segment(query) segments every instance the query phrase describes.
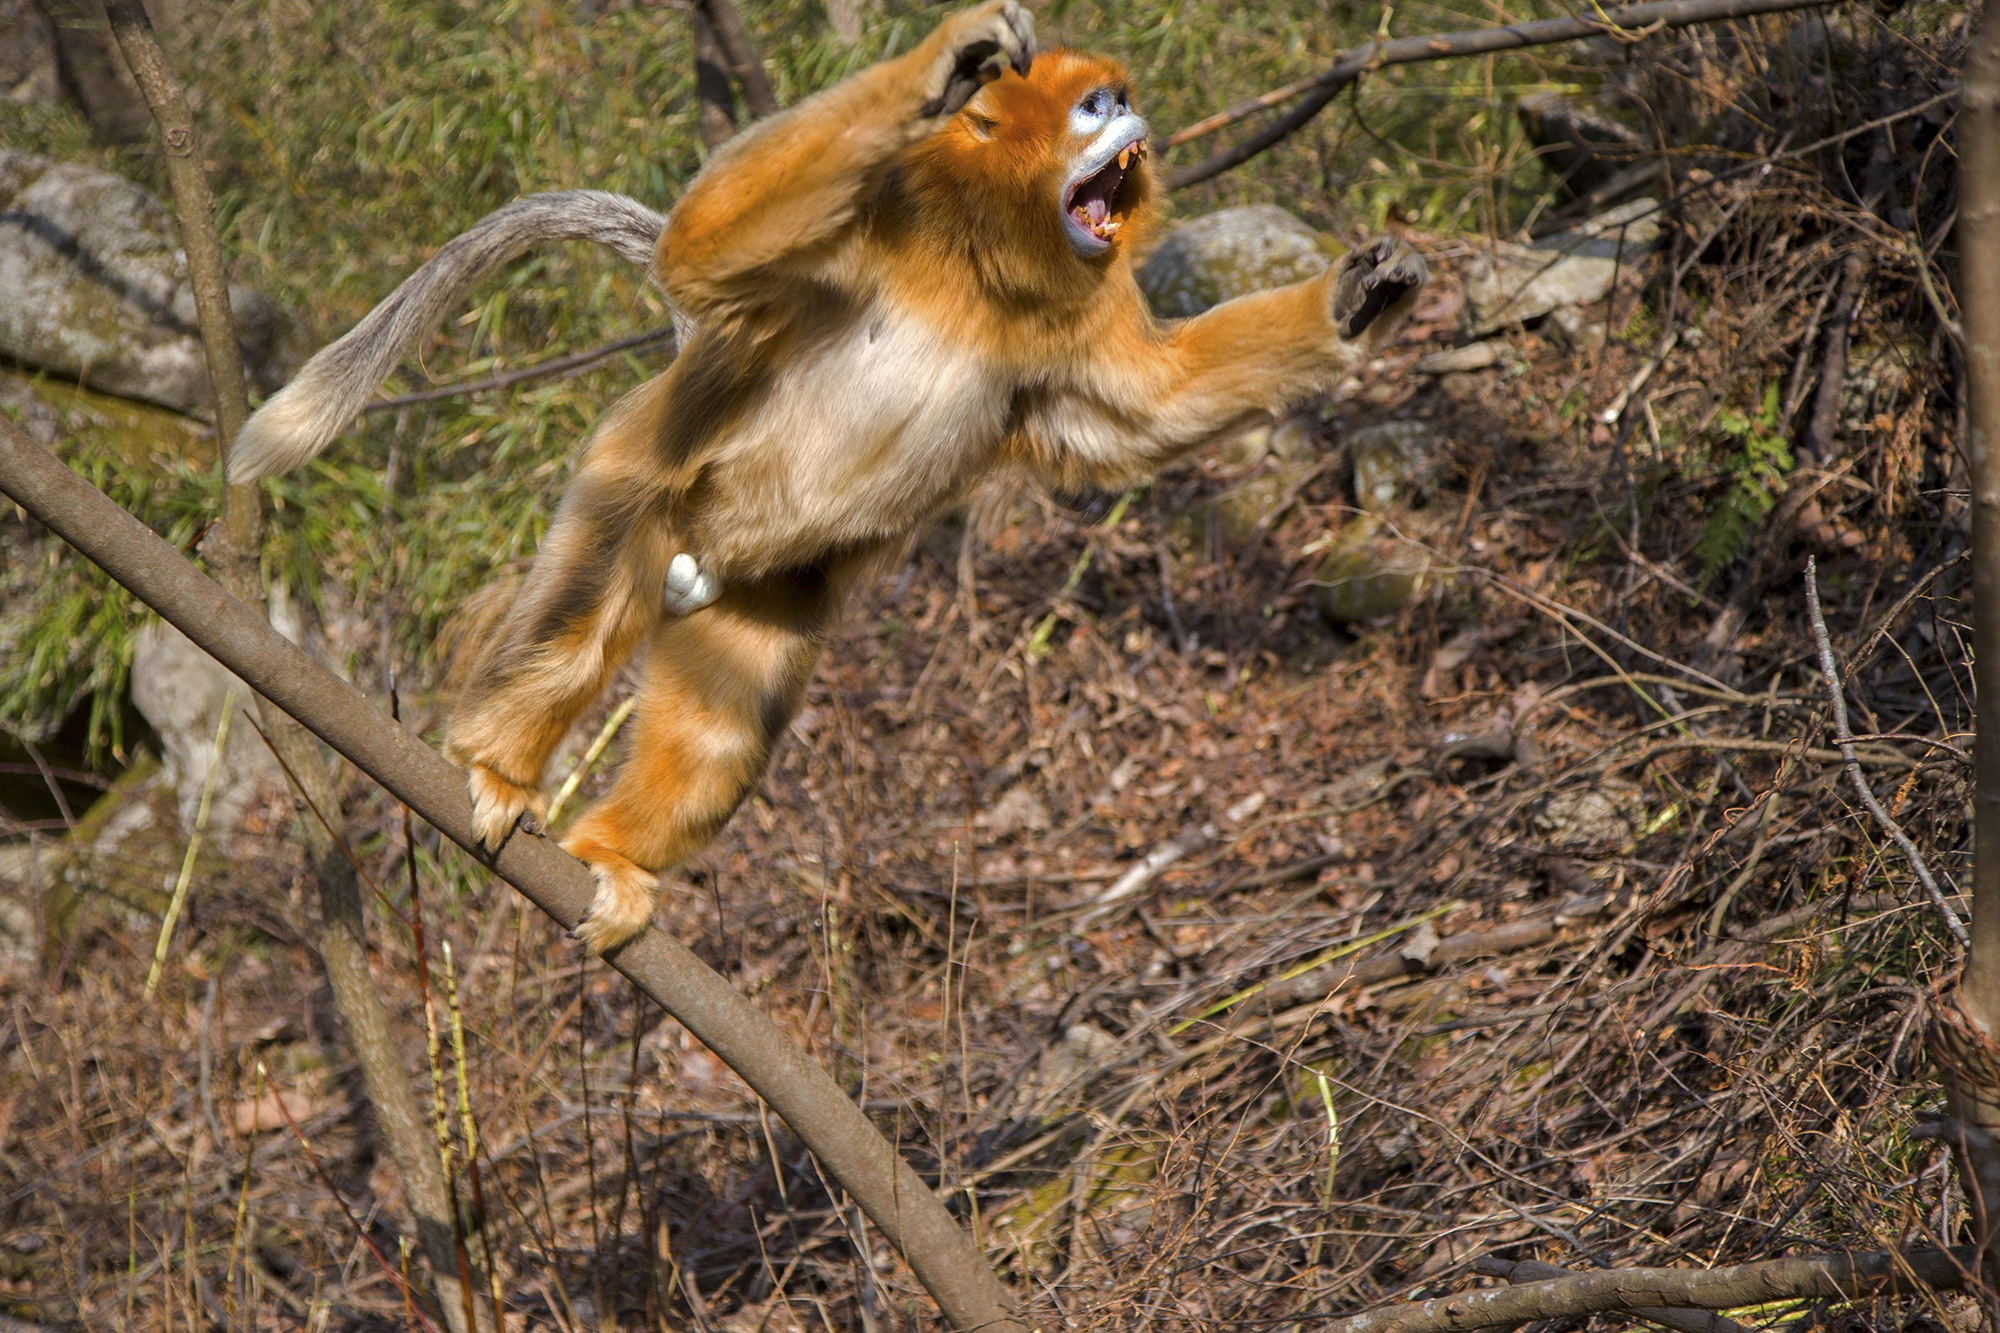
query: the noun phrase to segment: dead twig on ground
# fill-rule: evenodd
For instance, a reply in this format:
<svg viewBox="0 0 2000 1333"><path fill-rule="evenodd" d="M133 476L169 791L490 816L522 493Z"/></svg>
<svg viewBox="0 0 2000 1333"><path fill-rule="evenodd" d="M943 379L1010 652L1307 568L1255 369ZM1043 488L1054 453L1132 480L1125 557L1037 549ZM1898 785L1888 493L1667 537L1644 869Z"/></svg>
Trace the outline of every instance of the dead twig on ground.
<svg viewBox="0 0 2000 1333"><path fill-rule="evenodd" d="M1726 1316L1712 1312L1681 1308L1640 1306L1627 1309L1624 1313L1681 1333L1747 1333L1745 1326ZM1512 1284L1560 1279L1575 1276L1571 1271L1555 1265L1533 1261L1510 1261L1488 1256L1475 1261L1474 1270L1482 1275L1502 1278Z"/></svg>
<svg viewBox="0 0 2000 1333"><path fill-rule="evenodd" d="M1899 847L1952 935L1962 947L1970 947L1971 939L1963 923L1949 904L1913 841L1877 799L1861 770L1849 724L1843 685L1821 609L1814 558L1807 559L1806 586L1809 616L1831 709L1835 733L1851 783L1870 814Z"/></svg>
<svg viewBox="0 0 2000 1333"><path fill-rule="evenodd" d="M1726 1309L1792 1299L1849 1299L1886 1291L1910 1291L1921 1285L1941 1290L1957 1289L1967 1282L1978 1251L1968 1246L1952 1249L1783 1258L1710 1270L1665 1268L1610 1270L1504 1287L1484 1289L1361 1314L1328 1324L1330 1333L1443 1333L1644 1307L1684 1307Z"/></svg>

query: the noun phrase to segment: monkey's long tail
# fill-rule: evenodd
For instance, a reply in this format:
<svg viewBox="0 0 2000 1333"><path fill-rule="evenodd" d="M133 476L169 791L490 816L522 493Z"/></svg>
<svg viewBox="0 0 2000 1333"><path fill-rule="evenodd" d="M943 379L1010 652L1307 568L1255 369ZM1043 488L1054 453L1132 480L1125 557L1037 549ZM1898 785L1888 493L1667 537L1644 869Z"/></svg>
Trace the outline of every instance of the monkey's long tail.
<svg viewBox="0 0 2000 1333"><path fill-rule="evenodd" d="M248 420L229 451L229 481L250 481L288 471L318 454L362 411L375 391L420 341L434 331L471 290L501 266L539 246L554 241L585 240L605 245L638 266L650 268L666 218L629 197L601 191L576 190L529 195L497 210L448 243L344 336L320 350L281 391L263 404Z"/></svg>

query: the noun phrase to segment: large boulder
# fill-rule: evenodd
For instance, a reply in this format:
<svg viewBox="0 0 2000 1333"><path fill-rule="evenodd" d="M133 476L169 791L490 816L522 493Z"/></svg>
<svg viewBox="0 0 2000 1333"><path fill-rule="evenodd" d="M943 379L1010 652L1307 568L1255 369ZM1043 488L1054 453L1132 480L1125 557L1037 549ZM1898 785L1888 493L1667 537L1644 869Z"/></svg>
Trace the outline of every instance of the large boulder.
<svg viewBox="0 0 2000 1333"><path fill-rule="evenodd" d="M31 154L0 150L0 293L0 355L83 382L94 388L158 404L191 415L207 415L210 395L186 263L166 209L156 197L119 175ZM297 334L291 321L265 297L232 283L231 294L246 370L256 388L269 393L282 385L297 362Z"/></svg>
<svg viewBox="0 0 2000 1333"><path fill-rule="evenodd" d="M1278 206L1262 204L1226 208L1186 222L1172 231L1141 267L1137 280L1155 314L1163 318L1191 318L1226 300L1314 277L1345 252L1345 247Z"/></svg>

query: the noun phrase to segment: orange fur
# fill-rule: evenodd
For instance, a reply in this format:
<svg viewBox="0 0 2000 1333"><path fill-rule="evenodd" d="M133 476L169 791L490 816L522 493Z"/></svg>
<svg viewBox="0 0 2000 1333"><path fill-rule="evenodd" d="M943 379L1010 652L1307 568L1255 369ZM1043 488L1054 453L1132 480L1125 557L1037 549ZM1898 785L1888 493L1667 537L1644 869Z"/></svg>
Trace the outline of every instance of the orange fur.
<svg viewBox="0 0 2000 1333"><path fill-rule="evenodd" d="M1033 27L1014 0L995 0L951 16L920 46L764 122L719 151L667 220L656 275L691 331L674 366L622 402L599 430L510 616L477 665L453 725L448 753L472 773L481 836L496 847L520 814L537 810L535 787L551 749L641 639L650 649L630 758L607 797L583 815L564 844L598 871L600 897L579 933L595 950L614 947L646 924L653 874L678 864L718 830L757 779L799 700L844 591L867 563L1000 467L1025 466L1063 487L1123 485L1226 431L1330 385L1389 333L1424 277L1415 255L1380 244L1323 277L1237 301L1173 326L1154 321L1139 294L1128 257L1153 208L1143 124L1124 109L1125 73L1111 61L1062 50L1028 59ZM661 610L661 579L677 552L694 551L724 588L720 601L682 617ZM1377 282L1388 308L1353 341L1338 336L1335 309ZM1129 160L1122 177L1097 166Z"/></svg>

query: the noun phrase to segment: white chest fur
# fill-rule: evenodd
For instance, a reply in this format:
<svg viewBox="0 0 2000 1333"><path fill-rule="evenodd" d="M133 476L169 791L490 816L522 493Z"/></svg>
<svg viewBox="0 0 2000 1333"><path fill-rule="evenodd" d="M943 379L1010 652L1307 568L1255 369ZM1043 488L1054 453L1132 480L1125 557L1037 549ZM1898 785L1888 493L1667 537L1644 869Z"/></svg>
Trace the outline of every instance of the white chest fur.
<svg viewBox="0 0 2000 1333"><path fill-rule="evenodd" d="M989 463L1004 434L1012 385L967 345L908 316L876 312L787 366L772 389L721 450L715 474L727 519L711 536L726 566L812 559L827 551L899 537L958 498Z"/></svg>

